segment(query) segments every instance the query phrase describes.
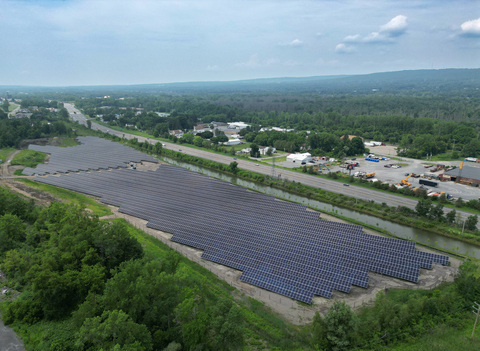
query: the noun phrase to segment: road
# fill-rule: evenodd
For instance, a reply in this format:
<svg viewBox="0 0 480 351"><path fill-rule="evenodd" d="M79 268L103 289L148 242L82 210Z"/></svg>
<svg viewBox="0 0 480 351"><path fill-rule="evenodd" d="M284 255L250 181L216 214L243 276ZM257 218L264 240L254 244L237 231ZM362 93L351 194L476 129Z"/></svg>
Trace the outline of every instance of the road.
<svg viewBox="0 0 480 351"><path fill-rule="evenodd" d="M360 187L353 185L346 186L338 182L288 170L282 169L276 169L277 176L279 173L283 179L299 182L305 185L364 200L372 200L378 203L385 203L390 206L405 206L414 210L418 201L413 199ZM177 144L163 142L164 148L177 151L181 149L183 153L226 164L230 164L233 161L231 157L187 147ZM98 129L98 130L129 139L136 138L141 142L147 141L153 143L157 142L156 140L138 136L124 132L120 132L101 125L92 121L92 129ZM238 167L244 169L267 175L270 175L272 170L271 166L260 164L257 166L253 162L237 159ZM64 103L65 107L69 112L72 119L82 124L86 125L87 118L77 109L70 104ZM472 213L457 210L464 220ZM445 207L443 211L448 212L452 209Z"/></svg>

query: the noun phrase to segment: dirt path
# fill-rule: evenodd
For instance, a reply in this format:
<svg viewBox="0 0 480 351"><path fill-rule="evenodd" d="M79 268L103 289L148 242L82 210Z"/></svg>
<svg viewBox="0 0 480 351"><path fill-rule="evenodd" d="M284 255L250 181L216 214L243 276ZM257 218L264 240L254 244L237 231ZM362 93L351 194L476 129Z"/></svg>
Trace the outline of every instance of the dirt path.
<svg viewBox="0 0 480 351"><path fill-rule="evenodd" d="M21 150L15 150L15 151L11 153L1 165L1 168L0 175L5 176L12 176L14 171L11 171L10 162Z"/></svg>

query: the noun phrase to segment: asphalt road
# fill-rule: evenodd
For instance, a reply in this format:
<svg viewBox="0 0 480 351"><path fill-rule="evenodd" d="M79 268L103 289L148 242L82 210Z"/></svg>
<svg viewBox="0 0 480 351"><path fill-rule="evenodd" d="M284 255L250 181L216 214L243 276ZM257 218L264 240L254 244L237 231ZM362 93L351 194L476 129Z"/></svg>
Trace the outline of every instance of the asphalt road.
<svg viewBox="0 0 480 351"><path fill-rule="evenodd" d="M282 179L299 182L303 184L352 197L365 200L372 200L378 203L385 203L390 206L405 206L409 208L414 209L418 201L400 196L364 188L353 185L346 186L339 182L316 177L310 175L282 169L276 169L276 175L281 174ZM183 153L204 158L213 161L229 164L233 161L232 157L186 147L182 145L164 142L164 148L178 151L181 149ZM153 143L157 142L156 140L117 131L99 124L92 121L92 129L96 129L105 132L130 139L135 138L142 142L146 140ZM257 166L253 162L237 159L238 167L244 169L267 175L270 175L272 170L271 166L260 164ZM72 119L86 125L87 118L77 109L70 104L64 103L65 107L69 112ZM470 213L457 210L464 219L472 214ZM444 208L444 212L449 212L450 208Z"/></svg>

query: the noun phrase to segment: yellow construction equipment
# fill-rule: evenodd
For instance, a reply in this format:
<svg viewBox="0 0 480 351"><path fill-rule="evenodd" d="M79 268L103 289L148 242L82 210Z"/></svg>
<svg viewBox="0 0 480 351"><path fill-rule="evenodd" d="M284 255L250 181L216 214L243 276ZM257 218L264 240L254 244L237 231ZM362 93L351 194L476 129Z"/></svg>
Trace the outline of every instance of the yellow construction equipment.
<svg viewBox="0 0 480 351"><path fill-rule="evenodd" d="M403 185L410 186L411 186L411 183L407 182L408 179L414 175L414 173L411 173L409 176L399 182Z"/></svg>
<svg viewBox="0 0 480 351"><path fill-rule="evenodd" d="M372 172L373 173L367 173L365 176L366 179L371 178L373 178L374 177L376 173Z"/></svg>

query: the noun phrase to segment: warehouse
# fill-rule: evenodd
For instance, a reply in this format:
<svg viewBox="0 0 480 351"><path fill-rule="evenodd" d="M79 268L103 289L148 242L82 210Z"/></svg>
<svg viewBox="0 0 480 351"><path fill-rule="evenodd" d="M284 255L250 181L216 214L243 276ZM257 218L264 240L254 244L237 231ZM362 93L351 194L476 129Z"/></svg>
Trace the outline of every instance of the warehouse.
<svg viewBox="0 0 480 351"><path fill-rule="evenodd" d="M464 166L463 169L458 168L448 171L441 175L441 180L450 180L459 183L468 185L477 186L480 184L480 168Z"/></svg>
<svg viewBox="0 0 480 351"><path fill-rule="evenodd" d="M310 162L312 161L312 158L310 153L304 153L302 154L298 153L294 153L296 154L291 154L287 156L287 161L303 163Z"/></svg>

